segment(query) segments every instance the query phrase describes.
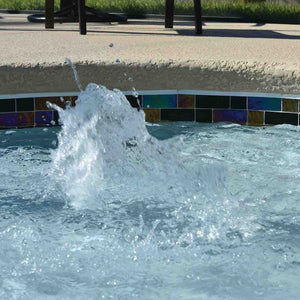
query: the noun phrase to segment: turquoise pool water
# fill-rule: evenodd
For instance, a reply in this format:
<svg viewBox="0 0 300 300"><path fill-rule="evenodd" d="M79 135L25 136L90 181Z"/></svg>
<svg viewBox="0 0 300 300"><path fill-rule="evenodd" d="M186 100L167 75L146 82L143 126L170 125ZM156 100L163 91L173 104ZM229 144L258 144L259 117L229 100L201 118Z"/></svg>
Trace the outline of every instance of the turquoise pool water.
<svg viewBox="0 0 300 300"><path fill-rule="evenodd" d="M266 128L258 128L227 124L172 123L166 124L145 124L143 112L132 109L122 94L91 85L81 95L75 108L60 112L63 128L42 128L0 131L0 299L279 299L298 299L300 295L300 225L299 202L300 176L299 131L297 127L283 125Z"/></svg>

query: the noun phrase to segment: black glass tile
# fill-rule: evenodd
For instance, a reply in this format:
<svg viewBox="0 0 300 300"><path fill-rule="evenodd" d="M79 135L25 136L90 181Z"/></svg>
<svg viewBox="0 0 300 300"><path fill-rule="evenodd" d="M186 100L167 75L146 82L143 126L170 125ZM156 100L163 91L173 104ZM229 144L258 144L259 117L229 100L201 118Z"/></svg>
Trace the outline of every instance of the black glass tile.
<svg viewBox="0 0 300 300"><path fill-rule="evenodd" d="M242 97L232 96L231 99L231 108L234 109L245 109L247 108L246 103L246 97Z"/></svg>
<svg viewBox="0 0 300 300"><path fill-rule="evenodd" d="M229 108L230 98L229 96L213 96L201 95L197 95L196 98L196 108Z"/></svg>
<svg viewBox="0 0 300 300"><path fill-rule="evenodd" d="M275 125L278 124L285 124L298 125L298 114L287 113L271 112L265 112L265 124Z"/></svg>
<svg viewBox="0 0 300 300"><path fill-rule="evenodd" d="M196 109L196 121L199 122L211 123L212 121L212 110L210 109Z"/></svg>
<svg viewBox="0 0 300 300"><path fill-rule="evenodd" d="M127 95L126 97L127 99L130 103L132 107L137 108L139 109L141 105L142 101L141 100L141 96L136 97L131 95Z"/></svg>
<svg viewBox="0 0 300 300"><path fill-rule="evenodd" d="M58 111L54 111L53 114L53 120L56 124L57 126L59 124L58 119L59 121L59 115Z"/></svg>
<svg viewBox="0 0 300 300"><path fill-rule="evenodd" d="M194 109L161 109L161 120L164 121L194 121Z"/></svg>
<svg viewBox="0 0 300 300"><path fill-rule="evenodd" d="M17 105L17 111L34 111L34 99L32 98L18 98L20 99L16 99Z"/></svg>
<svg viewBox="0 0 300 300"><path fill-rule="evenodd" d="M0 112L15 112L15 99L0 99Z"/></svg>

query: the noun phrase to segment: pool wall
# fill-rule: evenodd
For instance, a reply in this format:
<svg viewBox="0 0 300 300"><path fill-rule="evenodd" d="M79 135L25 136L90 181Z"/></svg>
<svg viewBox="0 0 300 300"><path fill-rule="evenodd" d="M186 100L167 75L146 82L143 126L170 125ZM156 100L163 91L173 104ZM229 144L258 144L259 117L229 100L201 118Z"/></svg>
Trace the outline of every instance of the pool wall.
<svg viewBox="0 0 300 300"><path fill-rule="evenodd" d="M299 125L300 101L300 95L283 95L275 94L222 92L189 90L153 90L151 91L139 91L138 99L134 97L132 91L123 91L132 107L139 108L139 102L145 113L147 122L179 121L202 122L206 123L229 122L245 125L257 126L283 124ZM46 102L48 101L64 108L68 100L73 107L78 94L77 92L65 93L20 94L12 95L0 95L0 129L12 128L41 127L59 125L58 121L59 117L57 112L47 107Z"/></svg>

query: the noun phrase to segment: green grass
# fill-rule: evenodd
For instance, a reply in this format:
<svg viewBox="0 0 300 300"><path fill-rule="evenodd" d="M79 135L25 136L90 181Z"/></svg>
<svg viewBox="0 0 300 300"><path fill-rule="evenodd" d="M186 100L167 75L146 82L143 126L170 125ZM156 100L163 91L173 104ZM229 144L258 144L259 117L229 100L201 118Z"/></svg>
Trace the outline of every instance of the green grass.
<svg viewBox="0 0 300 300"><path fill-rule="evenodd" d="M203 16L224 16L243 17L248 19L262 22L266 22L290 20L300 20L300 5L291 6L293 5L264 2L255 2L241 3L230 0L221 1L215 0L208 0L206 1L202 1ZM87 5L100 9L112 12L122 12L129 15L150 14L164 14L165 4L165 0L87 0ZM44 9L45 0L0 0L0 8L7 9L28 10L40 10ZM193 13L193 0L182 0L180 1L175 1L175 14L192 15ZM55 0L55 6L57 10L59 7L59 0Z"/></svg>

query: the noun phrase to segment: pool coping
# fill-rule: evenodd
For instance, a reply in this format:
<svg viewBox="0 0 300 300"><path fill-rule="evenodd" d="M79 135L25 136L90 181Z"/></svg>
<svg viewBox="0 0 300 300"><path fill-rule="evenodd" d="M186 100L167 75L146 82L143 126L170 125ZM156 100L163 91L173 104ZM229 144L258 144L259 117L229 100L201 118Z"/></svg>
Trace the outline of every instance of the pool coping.
<svg viewBox="0 0 300 300"><path fill-rule="evenodd" d="M0 94L7 94L55 92L66 92L77 90L71 69L65 62L66 57L70 58L76 67L83 86L91 82L101 84L111 89L127 90L134 86L136 90L212 90L237 92L295 94L300 94L300 56L298 52L300 37L297 25L272 24L216 23L210 22L204 26L203 35L195 36L193 22L187 21L176 22L173 29L165 29L162 20L130 20L129 24L103 24L89 23L87 36L79 36L78 24L56 24L54 30L45 30L44 24L27 22L26 15L2 15L0 37ZM133 78L135 82L129 82L124 73Z"/></svg>
<svg viewBox="0 0 300 300"><path fill-rule="evenodd" d="M166 95L171 94L182 94L205 95L230 96L249 96L251 93L251 96L256 97L283 98L300 99L300 94L294 94L266 93L258 92L254 93L244 92L233 92L229 91L225 92L220 91L206 90L181 89L179 90L174 89L170 90L141 90L137 91L139 95L143 95L164 94ZM49 97L72 96L80 95L80 91L72 91L70 92L55 92L33 93L6 94L0 94L0 99L26 98L35 97ZM126 90L121 92L125 95L134 95L135 91L130 90Z"/></svg>

